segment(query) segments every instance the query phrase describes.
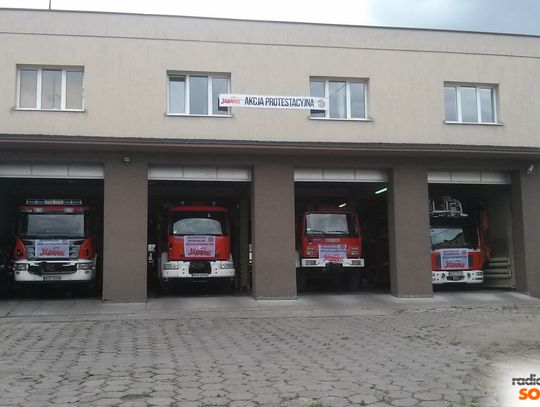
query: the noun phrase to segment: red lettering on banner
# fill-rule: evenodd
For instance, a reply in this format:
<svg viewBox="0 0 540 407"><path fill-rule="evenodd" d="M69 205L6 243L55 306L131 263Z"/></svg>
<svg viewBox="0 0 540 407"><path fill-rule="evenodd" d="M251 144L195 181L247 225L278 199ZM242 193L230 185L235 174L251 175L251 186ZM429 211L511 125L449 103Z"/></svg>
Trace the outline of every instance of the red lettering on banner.
<svg viewBox="0 0 540 407"><path fill-rule="evenodd" d="M190 256L211 256L211 254L209 250L202 249L190 248L190 250L188 254Z"/></svg>
<svg viewBox="0 0 540 407"><path fill-rule="evenodd" d="M343 261L343 257L337 256L325 255L323 259L324 261L337 262L341 262Z"/></svg>
<svg viewBox="0 0 540 407"><path fill-rule="evenodd" d="M240 104L241 100L242 99L236 98L230 97L232 98L222 98L220 103L223 104L227 103L228 104Z"/></svg>
<svg viewBox="0 0 540 407"><path fill-rule="evenodd" d="M446 267L459 268L466 268L466 265L463 263L462 262L448 261L445 265Z"/></svg>
<svg viewBox="0 0 540 407"><path fill-rule="evenodd" d="M64 251L57 248L42 248L40 254L39 252L39 256L65 256L65 252Z"/></svg>

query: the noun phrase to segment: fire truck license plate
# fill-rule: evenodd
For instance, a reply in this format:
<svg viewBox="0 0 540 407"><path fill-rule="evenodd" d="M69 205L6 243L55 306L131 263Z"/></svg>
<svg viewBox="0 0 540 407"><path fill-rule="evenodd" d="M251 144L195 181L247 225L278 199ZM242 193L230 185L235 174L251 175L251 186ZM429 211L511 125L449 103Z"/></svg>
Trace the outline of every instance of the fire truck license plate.
<svg viewBox="0 0 540 407"><path fill-rule="evenodd" d="M191 273L192 277L207 277L210 275L206 273L192 273L192 275Z"/></svg>
<svg viewBox="0 0 540 407"><path fill-rule="evenodd" d="M448 271L450 277L462 277L464 275L463 272L464 271Z"/></svg>
<svg viewBox="0 0 540 407"><path fill-rule="evenodd" d="M61 281L62 277L60 276L43 276L43 280L46 281Z"/></svg>

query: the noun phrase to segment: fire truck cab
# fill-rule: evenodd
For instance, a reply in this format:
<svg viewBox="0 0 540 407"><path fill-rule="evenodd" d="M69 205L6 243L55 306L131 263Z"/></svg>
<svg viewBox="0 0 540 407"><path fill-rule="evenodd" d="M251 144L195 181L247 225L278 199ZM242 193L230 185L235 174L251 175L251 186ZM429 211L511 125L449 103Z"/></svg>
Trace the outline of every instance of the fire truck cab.
<svg viewBox="0 0 540 407"><path fill-rule="evenodd" d="M431 248L432 280L433 284L459 283L478 284L483 282L483 268L489 259L489 248L486 243L487 215L484 210L481 214L480 222L476 223L469 218L468 214L464 213L461 202L446 196L438 200L430 200L430 228Z"/></svg>
<svg viewBox="0 0 540 407"><path fill-rule="evenodd" d="M212 206L183 205L173 207L168 210L165 229L166 234L165 239L166 247L162 247L159 259L158 276L161 284L165 283L169 280L198 281L213 279L227 279L234 283L235 273L235 265L231 254L230 229L228 211L225 207Z"/></svg>
<svg viewBox="0 0 540 407"><path fill-rule="evenodd" d="M297 265L298 284L300 290L305 288L307 278L311 275L324 273L334 278L343 277L349 277L352 285L358 285L361 271L364 266L364 260L362 256L362 240L358 216L355 212L332 209L326 209L301 212L297 217Z"/></svg>
<svg viewBox="0 0 540 407"><path fill-rule="evenodd" d="M96 224L94 208L83 205L80 199L28 199L25 205L19 207L15 236L15 243L13 251L13 273L15 283L69 282L92 283L96 281L97 252L96 247Z"/></svg>

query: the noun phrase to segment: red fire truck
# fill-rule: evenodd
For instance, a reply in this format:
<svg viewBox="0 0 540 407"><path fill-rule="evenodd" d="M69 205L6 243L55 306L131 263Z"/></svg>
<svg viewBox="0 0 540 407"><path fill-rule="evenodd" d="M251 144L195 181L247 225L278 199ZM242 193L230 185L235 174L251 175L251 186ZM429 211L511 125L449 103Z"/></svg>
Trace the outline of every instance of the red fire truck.
<svg viewBox="0 0 540 407"><path fill-rule="evenodd" d="M235 273L235 267L231 253L230 230L228 211L225 207L213 206L183 205L173 207L168 210L165 232L166 248L162 246L159 260L158 275L161 284L176 279L187 281L202 281L212 279L226 279L234 283Z"/></svg>
<svg viewBox="0 0 540 407"><path fill-rule="evenodd" d="M84 283L92 285L96 279L96 266L97 262L95 208L83 205L81 200L75 199L28 199L25 205L19 207L16 231L15 245L13 251L13 273L15 283L61 282Z"/></svg>
<svg viewBox="0 0 540 407"><path fill-rule="evenodd" d="M432 276L432 284L461 283L477 284L483 282L483 267L489 261L490 249L487 243L487 213L484 208L478 211L478 220L474 221L469 218L468 214L464 213L461 202L448 196L435 200L430 200L430 225Z"/></svg>
<svg viewBox="0 0 540 407"><path fill-rule="evenodd" d="M361 271L364 266L364 260L362 256L362 240L358 216L355 212L336 209L325 210L325 209L302 212L297 215L296 227L297 245L297 273L298 289L303 290L306 286L306 280L311 276L320 278L325 276L334 280L341 279L348 284L348 288L355 288L359 285Z"/></svg>

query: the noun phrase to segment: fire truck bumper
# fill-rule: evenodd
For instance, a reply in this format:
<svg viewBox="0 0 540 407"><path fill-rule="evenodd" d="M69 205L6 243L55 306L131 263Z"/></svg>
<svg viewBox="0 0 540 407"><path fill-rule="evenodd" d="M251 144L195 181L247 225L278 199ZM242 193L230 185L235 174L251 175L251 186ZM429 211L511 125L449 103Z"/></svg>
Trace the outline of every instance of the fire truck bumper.
<svg viewBox="0 0 540 407"><path fill-rule="evenodd" d="M435 284L460 283L474 284L478 284L483 282L483 270L445 270L443 271L432 271L432 283Z"/></svg>
<svg viewBox="0 0 540 407"><path fill-rule="evenodd" d="M95 260L81 261L77 260L75 261L18 261L14 263L13 268L14 281L27 283L52 282L87 282L94 281L96 277L96 264Z"/></svg>
<svg viewBox="0 0 540 407"><path fill-rule="evenodd" d="M310 268L327 268L327 265L331 263L340 265L344 268L353 268L364 267L364 259L354 258L356 259L350 259L346 258L342 263L338 263L321 260L316 258L312 259L303 258L301 261L301 267Z"/></svg>
<svg viewBox="0 0 540 407"><path fill-rule="evenodd" d="M235 269L233 261L167 261L162 264L161 269L161 277L164 279L194 279L217 278L235 278Z"/></svg>

